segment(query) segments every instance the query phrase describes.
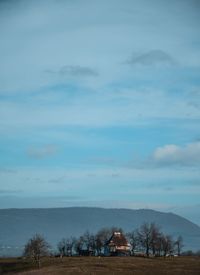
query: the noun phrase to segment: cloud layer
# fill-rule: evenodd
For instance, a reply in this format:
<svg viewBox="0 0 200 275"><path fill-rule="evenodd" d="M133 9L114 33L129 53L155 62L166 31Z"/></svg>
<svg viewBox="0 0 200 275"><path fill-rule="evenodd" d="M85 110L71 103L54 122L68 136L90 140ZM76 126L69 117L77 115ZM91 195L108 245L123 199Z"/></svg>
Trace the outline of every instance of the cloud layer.
<svg viewBox="0 0 200 275"><path fill-rule="evenodd" d="M28 1L24 0L16 1L0 1L0 181L1 196L4 196L4 205L18 207L20 199L33 197L31 207L38 206L36 198L52 198L64 196L66 200L61 202L63 207L69 198L85 198L79 203L107 204L114 196L113 206L119 201L121 207L128 205L136 206L187 205L199 202L200 154L199 141L195 142L200 136L200 97L200 46L199 31L200 21L198 1L132 0L83 0L65 1L59 0ZM57 206L61 201L50 199L48 205ZM22 190L20 194L12 194L12 190ZM24 199L24 207L29 204L29 199Z"/></svg>
<svg viewBox="0 0 200 275"><path fill-rule="evenodd" d="M128 61L127 60L127 64L134 65L154 66L166 66L175 65L176 63L174 59L168 54L165 52L161 50L152 50L143 54L134 56Z"/></svg>
<svg viewBox="0 0 200 275"><path fill-rule="evenodd" d="M27 153L30 158L39 159L41 159L53 156L58 152L58 149L56 145L47 145L43 146L37 147L34 146L33 148L33 146L28 149Z"/></svg>
<svg viewBox="0 0 200 275"><path fill-rule="evenodd" d="M157 163L155 164L166 165L177 165L196 166L196 165L200 166L200 142L195 142L193 143L187 144L187 145L183 147L172 144L166 145L162 147L157 148L154 152L153 155L153 160Z"/></svg>
<svg viewBox="0 0 200 275"><path fill-rule="evenodd" d="M64 65L66 66L62 66L58 71L48 70L47 70L44 72L50 73L57 74L63 77L63 76L80 77L94 77L98 76L98 73L93 69L89 67L86 67L78 65Z"/></svg>

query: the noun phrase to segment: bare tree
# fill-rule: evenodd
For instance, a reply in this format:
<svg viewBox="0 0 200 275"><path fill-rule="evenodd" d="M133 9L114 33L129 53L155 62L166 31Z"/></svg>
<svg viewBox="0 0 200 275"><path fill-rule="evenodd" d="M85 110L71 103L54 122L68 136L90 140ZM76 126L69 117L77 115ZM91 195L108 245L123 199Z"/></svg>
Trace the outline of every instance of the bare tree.
<svg viewBox="0 0 200 275"><path fill-rule="evenodd" d="M92 255L96 255L97 247L96 239L95 235L92 234L90 237L90 248Z"/></svg>
<svg viewBox="0 0 200 275"><path fill-rule="evenodd" d="M88 231L87 231L83 234L82 238L83 242L82 247L82 253L84 253L84 255L95 255L96 247L96 243L95 236Z"/></svg>
<svg viewBox="0 0 200 275"><path fill-rule="evenodd" d="M66 239L63 238L58 244L57 247L60 254L61 259L64 255L65 257L66 251Z"/></svg>
<svg viewBox="0 0 200 275"><path fill-rule="evenodd" d="M159 235L159 228L153 223L144 223L139 229L137 232L139 242L141 246L145 249L147 257L149 257L150 249L155 255L156 244L157 238Z"/></svg>
<svg viewBox="0 0 200 275"><path fill-rule="evenodd" d="M36 234L29 240L25 246L24 251L24 256L32 258L38 265L39 269L41 265L41 257L49 255L49 250L50 246L42 236L38 234Z"/></svg>
<svg viewBox="0 0 200 275"><path fill-rule="evenodd" d="M97 253L99 256L102 252L102 248L103 249L107 240L111 237L111 233L110 229L106 228L104 228L100 229L97 233L95 238L96 240L96 245Z"/></svg>
<svg viewBox="0 0 200 275"><path fill-rule="evenodd" d="M155 257L156 252L159 242L161 235L160 229L157 225L153 224L152 223L151 232L151 241L150 245L152 252L152 253Z"/></svg>
<svg viewBox="0 0 200 275"><path fill-rule="evenodd" d="M72 256L73 254L74 249L75 251L75 246L78 241L75 237L71 237L66 239L64 237L57 245L58 250L61 258L64 256Z"/></svg>
<svg viewBox="0 0 200 275"><path fill-rule="evenodd" d="M138 243L138 239L137 232L135 231L131 231L133 232L127 233L127 237L130 243L131 247L131 254L134 255L136 247L137 247Z"/></svg>
<svg viewBox="0 0 200 275"><path fill-rule="evenodd" d="M168 255L166 254L170 254L170 256L173 252L174 243L171 236L169 235L163 235L162 238L162 249L165 257L166 256Z"/></svg>
<svg viewBox="0 0 200 275"><path fill-rule="evenodd" d="M73 250L75 243L76 239L73 237L69 238L66 240L66 255L68 256L72 256L73 252Z"/></svg>
<svg viewBox="0 0 200 275"><path fill-rule="evenodd" d="M177 254L180 256L182 248L183 248L183 240L182 236L178 236L177 240L174 242L176 243L174 243L177 248Z"/></svg>
<svg viewBox="0 0 200 275"><path fill-rule="evenodd" d="M146 251L146 255L149 256L149 253L151 241L151 225L147 224L149 223L144 223L139 229L137 232L139 241L142 247L144 247Z"/></svg>
<svg viewBox="0 0 200 275"><path fill-rule="evenodd" d="M154 242L155 251L155 255L160 256L162 255L163 247L163 235L160 231L160 233L157 237L155 244Z"/></svg>
<svg viewBox="0 0 200 275"><path fill-rule="evenodd" d="M81 251L83 250L84 241L83 236L78 237L80 238L74 240L75 243L74 244L75 250L78 255L81 255Z"/></svg>
<svg viewBox="0 0 200 275"><path fill-rule="evenodd" d="M83 237L84 243L86 250L88 250L89 252L90 248L92 239L92 236L88 230L84 233Z"/></svg>

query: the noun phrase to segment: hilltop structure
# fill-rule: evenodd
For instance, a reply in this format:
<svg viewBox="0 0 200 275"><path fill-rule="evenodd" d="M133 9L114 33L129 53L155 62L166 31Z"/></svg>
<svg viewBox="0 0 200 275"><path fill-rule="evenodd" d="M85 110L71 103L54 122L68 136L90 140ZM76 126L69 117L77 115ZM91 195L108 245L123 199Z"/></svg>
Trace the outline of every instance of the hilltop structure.
<svg viewBox="0 0 200 275"><path fill-rule="evenodd" d="M105 255L116 256L126 256L130 255L130 250L131 246L128 242L124 235L120 232L114 232L110 239L106 242L105 251Z"/></svg>

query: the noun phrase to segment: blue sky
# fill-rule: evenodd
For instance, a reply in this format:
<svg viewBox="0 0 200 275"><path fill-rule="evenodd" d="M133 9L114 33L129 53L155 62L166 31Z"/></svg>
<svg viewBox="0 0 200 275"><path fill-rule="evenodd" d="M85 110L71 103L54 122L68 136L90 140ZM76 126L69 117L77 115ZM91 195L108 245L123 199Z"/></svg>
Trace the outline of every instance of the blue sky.
<svg viewBox="0 0 200 275"><path fill-rule="evenodd" d="M0 208L21 207L41 207L92 206L134 208L148 208L180 214L200 224L200 48L200 2L193 0L157 1L115 0L103 1L91 0L7 1L1 0L0 5L0 178Z"/></svg>

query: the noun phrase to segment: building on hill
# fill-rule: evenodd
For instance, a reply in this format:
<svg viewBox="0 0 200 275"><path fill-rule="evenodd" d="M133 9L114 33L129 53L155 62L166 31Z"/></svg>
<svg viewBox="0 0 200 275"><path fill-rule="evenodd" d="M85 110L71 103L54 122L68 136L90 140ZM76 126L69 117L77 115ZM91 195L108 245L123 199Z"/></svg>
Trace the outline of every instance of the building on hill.
<svg viewBox="0 0 200 275"><path fill-rule="evenodd" d="M120 232L114 232L110 239L106 242L105 249L105 255L110 256L129 256L130 254L130 249L131 247L124 235Z"/></svg>

